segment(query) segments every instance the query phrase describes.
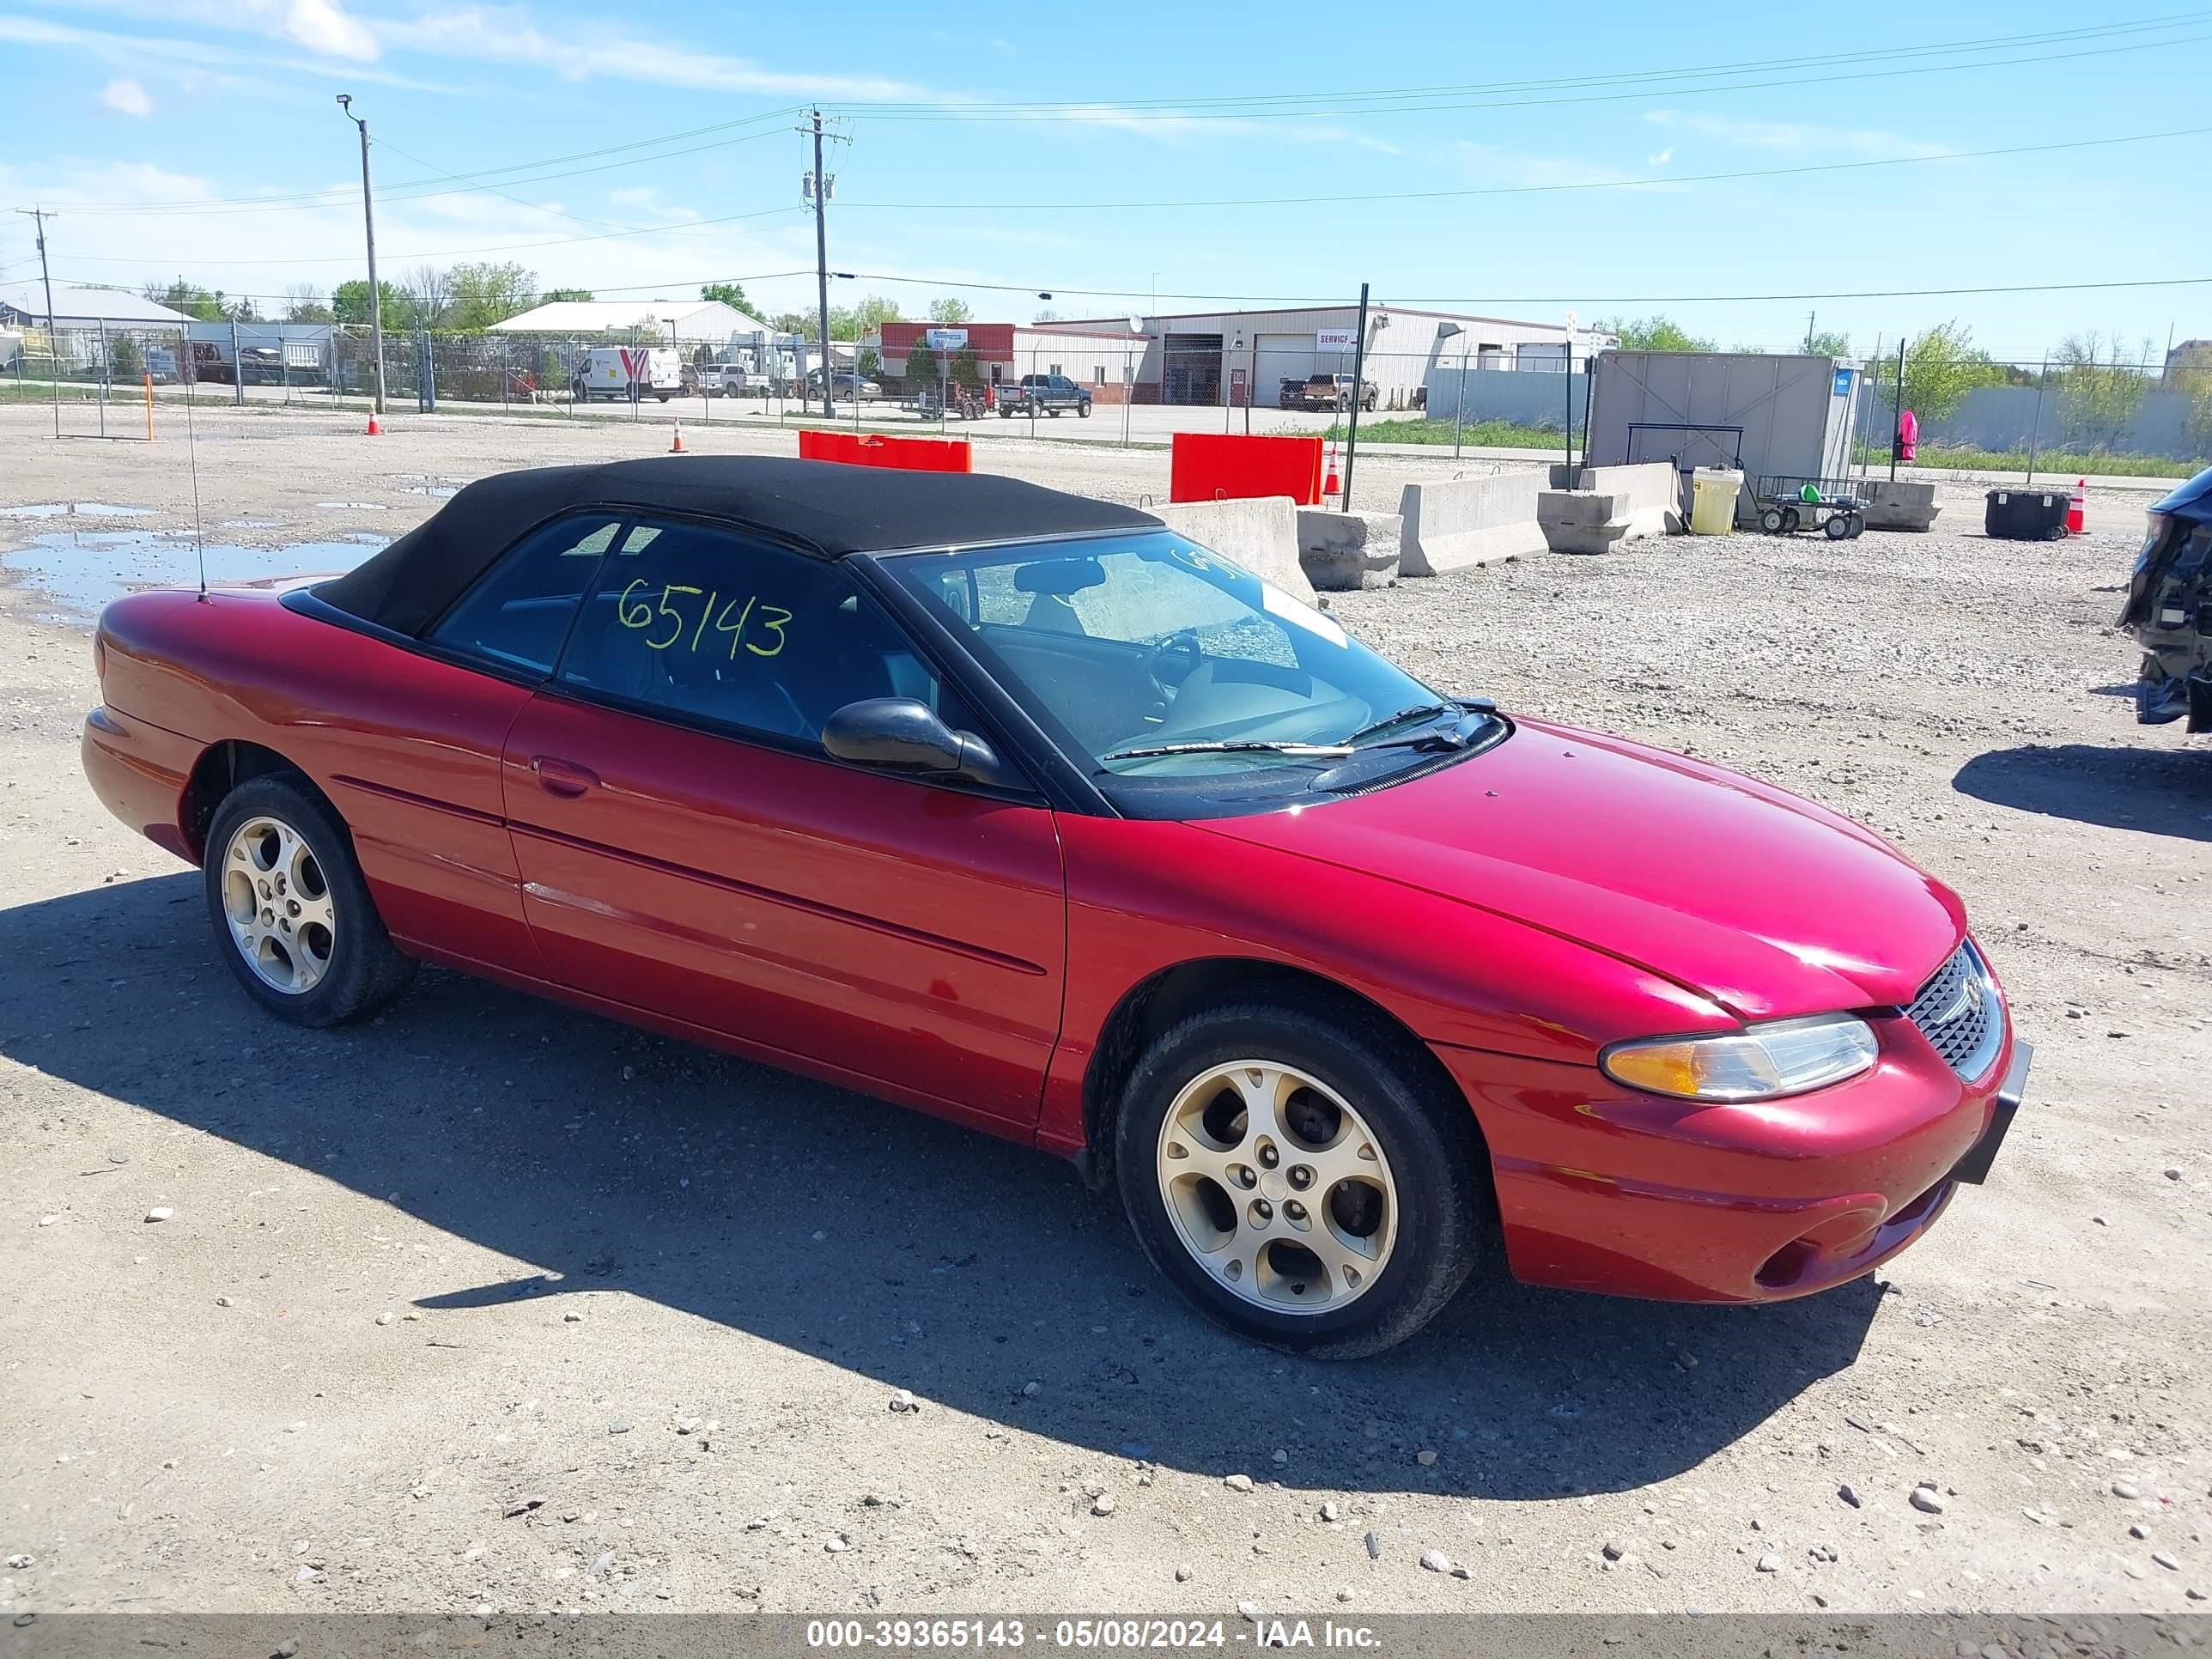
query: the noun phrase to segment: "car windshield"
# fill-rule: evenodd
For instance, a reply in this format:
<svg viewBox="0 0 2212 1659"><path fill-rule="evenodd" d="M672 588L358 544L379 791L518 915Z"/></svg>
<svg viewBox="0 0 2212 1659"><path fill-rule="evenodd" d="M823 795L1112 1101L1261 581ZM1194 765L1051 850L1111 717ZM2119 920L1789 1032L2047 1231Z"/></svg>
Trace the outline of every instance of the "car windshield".
<svg viewBox="0 0 2212 1659"><path fill-rule="evenodd" d="M945 617L994 678L1102 781L1266 775L1302 790L1316 773L1467 712L1349 636L1335 621L1180 535L1165 531L889 557L883 566Z"/></svg>

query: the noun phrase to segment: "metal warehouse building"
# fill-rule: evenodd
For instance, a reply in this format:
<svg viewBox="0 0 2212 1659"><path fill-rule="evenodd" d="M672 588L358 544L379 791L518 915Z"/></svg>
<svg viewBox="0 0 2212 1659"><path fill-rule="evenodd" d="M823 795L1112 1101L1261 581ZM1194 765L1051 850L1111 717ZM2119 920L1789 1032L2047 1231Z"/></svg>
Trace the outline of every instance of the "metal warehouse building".
<svg viewBox="0 0 2212 1659"><path fill-rule="evenodd" d="M1064 329L1128 333L1133 321L1140 327L1146 344L1134 372L1134 401L1187 405L1273 405L1279 382L1322 373L1353 373L1358 307L1345 306L1079 320L1054 325ZM1369 307L1364 378L1376 386L1382 408L1411 408L1431 370L1467 366L1474 369L1562 370L1569 337L1567 325L1378 305ZM1619 342L1602 331L1577 328L1572 339L1575 360Z"/></svg>

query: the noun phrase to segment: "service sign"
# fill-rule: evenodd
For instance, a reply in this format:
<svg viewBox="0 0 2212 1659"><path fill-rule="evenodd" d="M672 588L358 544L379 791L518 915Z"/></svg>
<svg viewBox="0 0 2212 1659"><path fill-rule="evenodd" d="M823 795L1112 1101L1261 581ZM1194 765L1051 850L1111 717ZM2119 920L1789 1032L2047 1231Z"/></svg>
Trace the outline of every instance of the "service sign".
<svg viewBox="0 0 2212 1659"><path fill-rule="evenodd" d="M925 337L929 349L936 352L956 351L965 348L969 341L969 331L963 328L933 328L927 331Z"/></svg>
<svg viewBox="0 0 2212 1659"><path fill-rule="evenodd" d="M1316 350L1320 351L1349 351L1355 348L1356 331L1352 329L1317 330L1316 336Z"/></svg>

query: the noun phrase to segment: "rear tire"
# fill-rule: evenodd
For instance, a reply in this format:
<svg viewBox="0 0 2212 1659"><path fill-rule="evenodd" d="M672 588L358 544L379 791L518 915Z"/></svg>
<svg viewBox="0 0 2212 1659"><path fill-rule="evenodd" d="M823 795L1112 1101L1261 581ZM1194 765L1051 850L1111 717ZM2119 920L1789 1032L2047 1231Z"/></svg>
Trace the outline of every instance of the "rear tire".
<svg viewBox="0 0 2212 1659"><path fill-rule="evenodd" d="M206 902L224 959L247 993L269 1012L291 1024L319 1028L356 1018L387 1003L408 987L418 965L393 947L374 906L344 828L328 806L292 778L264 775L238 786L217 807L209 830L203 863Z"/></svg>
<svg viewBox="0 0 2212 1659"><path fill-rule="evenodd" d="M1768 534L1778 535L1783 532L1784 521L1783 512L1777 507L1768 507L1761 512L1759 521L1761 530Z"/></svg>
<svg viewBox="0 0 2212 1659"><path fill-rule="evenodd" d="M1237 1333L1285 1350L1340 1359L1371 1355L1411 1337L1454 1297L1481 1257L1492 1200L1481 1143L1465 1100L1442 1097L1382 1022L1347 1015L1318 1000L1288 998L1218 1005L1179 1022L1154 1042L1127 1083L1115 1127L1115 1164L1123 1204L1149 1259L1203 1313Z"/></svg>

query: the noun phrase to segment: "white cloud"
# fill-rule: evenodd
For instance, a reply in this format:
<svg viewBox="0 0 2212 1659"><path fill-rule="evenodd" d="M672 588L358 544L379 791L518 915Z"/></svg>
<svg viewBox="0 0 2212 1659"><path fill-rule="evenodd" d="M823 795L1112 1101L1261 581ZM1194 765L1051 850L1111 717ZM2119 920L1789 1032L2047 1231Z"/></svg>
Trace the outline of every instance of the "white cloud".
<svg viewBox="0 0 2212 1659"><path fill-rule="evenodd" d="M1395 156L1402 153L1397 145L1328 121L1312 119L1280 120L1199 117L1168 111L1138 111L1111 104L1080 104L1054 109L1054 117L1077 125L1113 129L1164 142L1198 137L1235 138L1243 141L1270 141L1295 145L1342 144Z"/></svg>
<svg viewBox="0 0 2212 1659"><path fill-rule="evenodd" d="M103 89L100 100L106 108L141 119L149 117L153 110L152 100L140 82L135 79L125 77L111 80Z"/></svg>
<svg viewBox="0 0 2212 1659"><path fill-rule="evenodd" d="M694 89L865 100L902 100L934 96L908 83L872 76L769 70L747 60L702 51L690 45L642 39L611 24L580 20L565 22L558 37L539 29L524 7L506 5L462 5L422 13L407 20L380 19L375 27L386 44L460 59L541 69L570 81L617 79Z"/></svg>
<svg viewBox="0 0 2212 1659"><path fill-rule="evenodd" d="M179 70L195 68L212 71L235 70L311 76L328 71L327 61L264 49L245 51L200 40L112 33L19 15L0 15L0 41L81 52L111 68L141 70L151 60ZM348 78L434 93L448 88L358 63L348 70ZM82 8L137 16L175 17L172 11L146 12L125 0L120 3L100 3ZM246 83L234 79L226 82L233 90L244 89Z"/></svg>
<svg viewBox="0 0 2212 1659"><path fill-rule="evenodd" d="M1462 140L1454 149L1469 179L1480 185L1503 188L1548 189L1644 187L1658 190L1676 188L1662 180L1649 180L1636 173L1577 159L1531 153Z"/></svg>
<svg viewBox="0 0 2212 1659"><path fill-rule="evenodd" d="M1647 156L1647 164L1655 167L1664 166L1671 161L1674 153L1672 148L1666 148Z"/></svg>
<svg viewBox="0 0 2212 1659"><path fill-rule="evenodd" d="M1647 112L1644 118L1651 124L1720 141L1765 150L1802 155L1843 153L1855 157L1940 156L1954 153L1951 147L1915 139L1891 131L1743 119L1702 112L1661 109Z"/></svg>
<svg viewBox="0 0 2212 1659"><path fill-rule="evenodd" d="M173 27L180 24L284 41L322 58L338 58L358 63L372 62L380 55L377 40L368 27L345 9L342 0L33 0L38 3L64 10L100 12L156 21Z"/></svg>

